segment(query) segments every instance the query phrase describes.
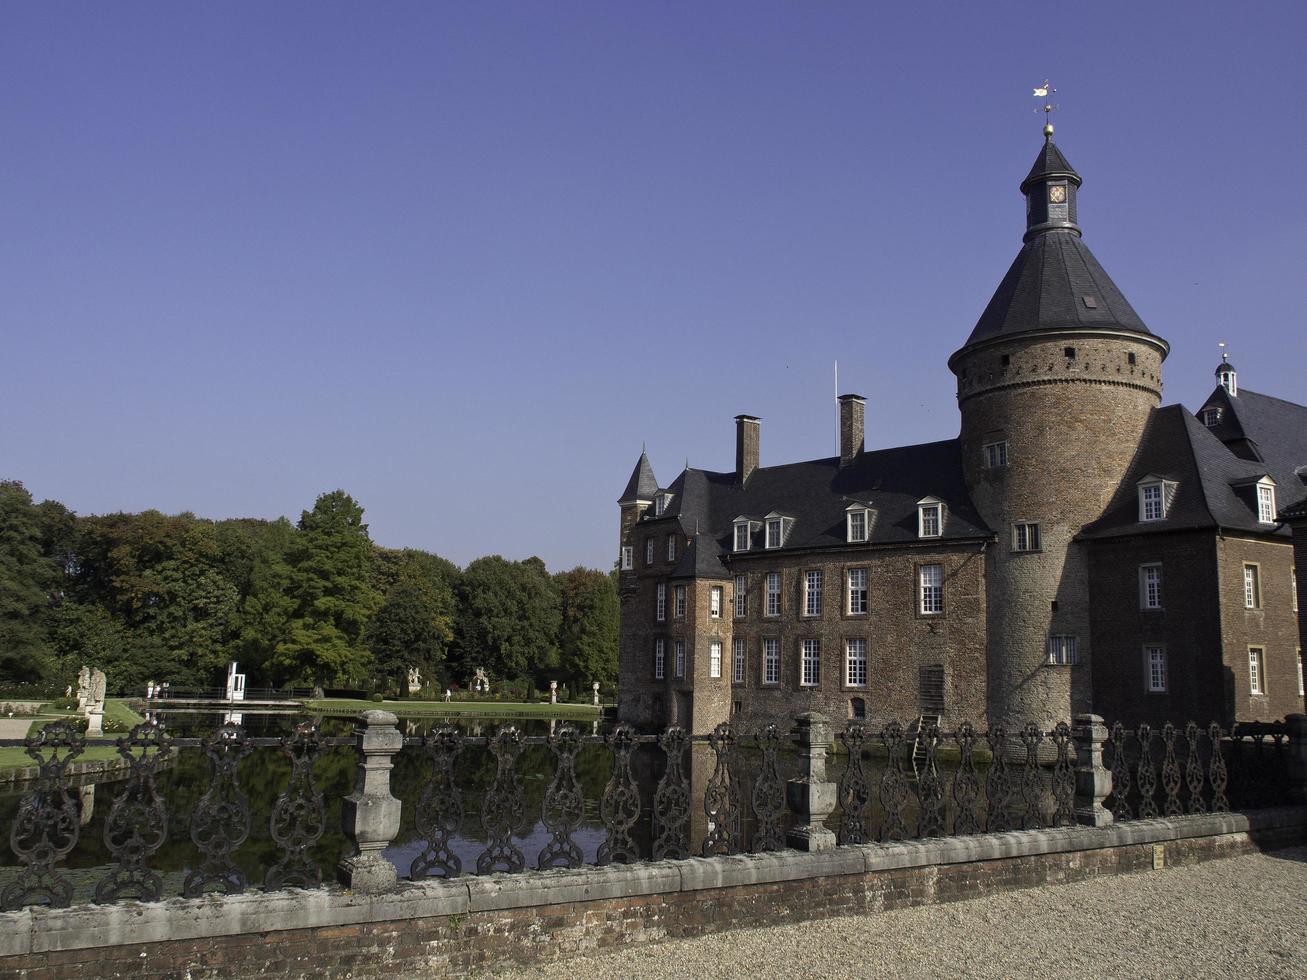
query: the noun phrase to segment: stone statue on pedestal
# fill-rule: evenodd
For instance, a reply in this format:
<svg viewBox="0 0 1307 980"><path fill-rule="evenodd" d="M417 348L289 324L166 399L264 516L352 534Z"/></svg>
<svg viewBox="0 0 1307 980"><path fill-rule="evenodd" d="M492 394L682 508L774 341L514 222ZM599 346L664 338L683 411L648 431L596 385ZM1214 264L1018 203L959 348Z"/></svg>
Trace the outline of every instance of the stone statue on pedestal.
<svg viewBox="0 0 1307 980"><path fill-rule="evenodd" d="M77 682L77 709L79 712L85 709L90 690L91 674L89 667L83 665L78 673Z"/></svg>
<svg viewBox="0 0 1307 980"><path fill-rule="evenodd" d="M550 704L557 704L557 691L558 685L556 680L550 680Z"/></svg>
<svg viewBox="0 0 1307 980"><path fill-rule="evenodd" d="M592 687L593 695L592 702L594 706L600 706L600 697L599 692L600 686L599 682L593 682Z"/></svg>
<svg viewBox="0 0 1307 980"><path fill-rule="evenodd" d="M408 677L407 690L410 695L416 694L422 689L421 676L419 668L415 666L408 669Z"/></svg>

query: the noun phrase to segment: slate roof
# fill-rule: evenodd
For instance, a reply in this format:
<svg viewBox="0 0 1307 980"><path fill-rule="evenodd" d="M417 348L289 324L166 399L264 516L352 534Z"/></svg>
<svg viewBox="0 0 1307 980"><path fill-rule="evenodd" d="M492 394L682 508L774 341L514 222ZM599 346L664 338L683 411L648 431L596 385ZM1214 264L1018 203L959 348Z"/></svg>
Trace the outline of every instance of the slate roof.
<svg viewBox="0 0 1307 980"><path fill-rule="evenodd" d="M1064 176L1072 178L1077 185L1082 183L1080 176L1070 164L1051 138L1046 138L1042 148L1021 186L1021 191L1025 193L1029 185L1035 181L1054 176Z"/></svg>
<svg viewBox="0 0 1307 980"><path fill-rule="evenodd" d="M1307 463L1307 407L1240 387L1238 396L1230 396L1224 387L1218 385L1202 405L1221 408L1220 422L1210 431L1237 456L1261 463L1277 484L1277 504L1285 507L1307 495L1307 488L1296 471Z"/></svg>
<svg viewBox="0 0 1307 980"><path fill-rule="evenodd" d="M1247 418L1265 443L1256 443L1265 454L1261 459L1241 458L1221 438L1222 426L1234 442L1236 431L1224 411L1222 425L1210 430L1180 405L1155 408L1128 473L1101 518L1084 529L1080 537L1098 538L1196 528L1215 527L1264 533L1288 534L1288 530L1259 523L1252 494L1239 488L1268 473L1277 482L1277 501L1283 508L1307 498L1307 487L1294 473L1294 468L1307 461L1307 407L1244 391L1238 398L1219 402L1215 394L1205 405L1243 402L1245 394L1253 396L1237 409L1240 419ZM1150 475L1177 482L1177 490L1165 520L1140 523L1137 483ZM1245 431L1239 427L1236 439L1241 440Z"/></svg>
<svg viewBox="0 0 1307 980"><path fill-rule="evenodd" d="M692 536L686 549L671 575L672 578L698 578L721 579L730 578L730 573L722 563L717 543L712 536L701 533Z"/></svg>
<svg viewBox="0 0 1307 980"><path fill-rule="evenodd" d="M619 504L631 503L637 500L651 501L658 492L658 485L646 453L643 450L624 491L619 500Z"/></svg>
<svg viewBox="0 0 1307 980"><path fill-rule="evenodd" d="M991 531L976 512L964 487L958 439L866 452L841 469L838 456L756 469L742 487L733 473L688 468L666 489L675 495L662 518L646 515L638 526L654 526L664 521L676 521L685 534L696 537L693 559L688 548L673 574L689 574L689 561L699 568L712 568L711 578L726 574L718 557L732 552L734 519L742 515L761 521L768 513L781 512L794 518L782 549L764 549L761 527L754 536L749 554L812 548L847 547L845 512L851 501L866 503L875 511L868 539L872 545L917 542L917 502L929 495L946 503L944 530L939 541L992 537ZM711 557L718 565L703 565Z"/></svg>

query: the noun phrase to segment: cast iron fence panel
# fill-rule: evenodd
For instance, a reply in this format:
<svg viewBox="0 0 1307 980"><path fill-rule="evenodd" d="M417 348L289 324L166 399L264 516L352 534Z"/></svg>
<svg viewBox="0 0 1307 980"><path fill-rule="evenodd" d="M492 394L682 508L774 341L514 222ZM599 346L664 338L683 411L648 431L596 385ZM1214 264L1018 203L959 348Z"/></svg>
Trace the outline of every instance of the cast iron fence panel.
<svg viewBox="0 0 1307 980"><path fill-rule="evenodd" d="M72 904L73 886L55 867L76 847L79 836L79 815L77 805L69 791L70 782L65 767L84 750L84 738L71 722L57 721L44 726L36 735L26 738L25 753L37 763L39 772L35 787L22 799L10 833L10 846L25 866L17 878L0 893L0 905L7 911L28 905L45 904L62 908Z"/></svg>
<svg viewBox="0 0 1307 980"><path fill-rule="evenodd" d="M555 764L554 777L546 792L542 806L542 822L551 835L551 839L540 852L536 863L539 869L579 867L583 862L582 850L572 837L584 816L584 801L582 788L575 769L576 757L582 745L577 729L570 725L563 725L548 737L548 744L553 753Z"/></svg>
<svg viewBox="0 0 1307 980"><path fill-rule="evenodd" d="M1039 747L1043 741L1043 731L1032 723L1028 723L1021 731L1020 738L1025 750L1025 754L1020 781L1020 790L1023 806L1022 829L1041 829L1044 825L1042 802L1043 786L1038 757Z"/></svg>
<svg viewBox="0 0 1307 980"><path fill-rule="evenodd" d="M683 765L684 754L689 742L688 734L681 727L671 727L659 737L659 744L666 756L666 767L654 796L653 821L654 842L652 855L654 860L674 859L681 860L689 857L689 827L691 807L691 785Z"/></svg>
<svg viewBox="0 0 1307 980"><path fill-rule="evenodd" d="M1076 825L1075 804L1075 764L1072 755L1072 730L1066 722L1060 722L1054 728L1050 736L1056 748L1056 757L1052 777L1052 789L1054 800L1054 812L1053 823L1055 827Z"/></svg>
<svg viewBox="0 0 1307 980"><path fill-rule="evenodd" d="M228 894L242 893L248 885L245 874L232 860L233 855L248 836L251 822L249 800L240 787L238 771L239 762L252 750L247 734L241 726L229 723L219 726L213 734L202 739L202 748L211 761L212 773L210 786L198 804L191 824L191 838L203 857L201 867L188 871L183 884L183 896L198 897L211 887Z"/></svg>
<svg viewBox="0 0 1307 980"><path fill-rule="evenodd" d="M634 863L640 860L639 848L631 832L640 815L641 803L639 789L631 770L631 756L637 743L634 731L629 725L619 725L606 737L605 741L613 755L612 775L603 794L600 811L609 835L598 850L598 863L602 865L613 863Z"/></svg>
<svg viewBox="0 0 1307 980"><path fill-rule="evenodd" d="M1204 799L1204 786L1205 774L1200 755L1200 731L1196 723L1191 721L1186 724L1184 732L1187 746L1187 755L1185 767L1185 780L1188 793L1188 814L1202 814L1208 812Z"/></svg>
<svg viewBox="0 0 1307 980"><path fill-rule="evenodd" d="M936 751L940 736L938 724L930 723L919 733L925 745L925 758L917 779L916 788L920 811L917 836L925 838L945 836L944 788L937 767Z"/></svg>
<svg viewBox="0 0 1307 980"><path fill-rule="evenodd" d="M431 763L431 777L426 781L415 811L415 824L426 844L420 854L411 862L409 873L411 879L416 880L429 876L451 878L462 874L462 861L451 847L452 838L462 826L465 811L462 793L455 779L454 767L463 749L464 737L457 726L439 726L423 738L421 744Z"/></svg>
<svg viewBox="0 0 1307 980"><path fill-rule="evenodd" d="M168 758L170 750L169 739L162 726L148 720L134 727L126 737L117 740L117 752L128 763L129 773L123 789L113 802L104 829L104 838L107 848L116 860L116 865L96 886L95 897L96 902L107 903L129 897L144 901L157 901L162 895L163 876L147 868L146 862L166 841L168 826L168 816L164 801L156 789L155 778L160 762Z"/></svg>
<svg viewBox="0 0 1307 980"><path fill-rule="evenodd" d="M785 845L782 820L785 806L785 786L780 776L777 764L777 749L781 741L781 735L776 725L770 724L763 727L754 738L761 752L761 760L759 772L754 784L752 796L752 808L756 820L751 849L755 853L782 849Z"/></svg>
<svg viewBox="0 0 1307 980"><path fill-rule="evenodd" d="M708 741L714 755L714 770L708 782L704 799L704 809L708 824L708 832L703 843L701 853L705 856L737 854L741 851L740 834L740 803L733 765L738 738L731 724L725 722L716 726Z"/></svg>
<svg viewBox="0 0 1307 980"><path fill-rule="evenodd" d="M963 722L953 735L960 752L959 766L953 780L954 822L954 834L959 835L980 834L982 825L978 806L981 785L973 754L978 741L978 736L970 722Z"/></svg>
<svg viewBox="0 0 1307 980"><path fill-rule="evenodd" d="M481 815L482 826L490 841L477 860L477 872L482 875L497 872L521 872L525 866L525 855L513 842L513 836L520 831L525 815L525 789L516 765L523 750L523 736L514 725L499 726L488 746L496 762L496 775L484 797Z"/></svg>
<svg viewBox="0 0 1307 980"><path fill-rule="evenodd" d="M837 835L838 844L864 844L869 842L868 821L871 804L871 793L863 762L863 753L869 739L865 726L854 724L849 726L838 736L848 752L848 761L839 781L838 798L842 812Z"/></svg>
<svg viewBox="0 0 1307 980"><path fill-rule="evenodd" d="M1112 753L1111 767L1113 792L1112 797L1113 804L1111 809L1115 822L1130 821L1134 817L1129 801L1131 789L1131 779L1126 750L1127 733L1124 725L1119 721L1113 724L1108 744Z"/></svg>
<svg viewBox="0 0 1307 980"><path fill-rule="evenodd" d="M1162 784L1165 791L1165 800L1163 810L1167 817L1183 815L1184 809L1180 800L1181 773L1179 763L1175 753L1176 737L1176 729L1172 723L1166 722L1162 729L1162 740L1164 747L1164 755L1162 769Z"/></svg>
<svg viewBox="0 0 1307 980"><path fill-rule="evenodd" d="M880 838L882 842L904 840L910 837L903 817L909 789L903 766L902 751L905 741L904 728L897 722L889 722L881 732L881 739L887 753L887 765L880 782L880 800L886 816Z"/></svg>
<svg viewBox="0 0 1307 980"><path fill-rule="evenodd" d="M986 777L986 831L992 833L1012 830L1011 808L1015 788L1007 757L1007 735L1003 726L994 726L985 736L991 755L991 765Z"/></svg>
<svg viewBox="0 0 1307 980"><path fill-rule="evenodd" d="M1152 727L1145 723L1139 726L1137 733L1139 756L1136 771L1136 781L1140 795L1139 812L1139 819L1155 818L1159 816L1155 798L1157 777L1152 760Z"/></svg>
<svg viewBox="0 0 1307 980"><path fill-rule="evenodd" d="M1212 796L1211 809L1213 813L1229 812L1230 808L1227 792L1228 786L1228 774L1223 754L1220 749L1223 733L1221 726L1213 721L1209 727L1209 738L1213 747L1209 767L1209 777L1212 788Z"/></svg>
<svg viewBox="0 0 1307 980"><path fill-rule="evenodd" d="M325 829L325 809L323 795L314 781L314 767L324 751L323 737L314 722L305 722L296 726L295 730L281 739L280 751L291 763L291 772L287 787L277 798L273 807L269 825L271 838L282 850L282 858L269 869L265 878L265 886L269 891L287 887L314 888L321 886L321 871L309 852L320 840Z"/></svg>

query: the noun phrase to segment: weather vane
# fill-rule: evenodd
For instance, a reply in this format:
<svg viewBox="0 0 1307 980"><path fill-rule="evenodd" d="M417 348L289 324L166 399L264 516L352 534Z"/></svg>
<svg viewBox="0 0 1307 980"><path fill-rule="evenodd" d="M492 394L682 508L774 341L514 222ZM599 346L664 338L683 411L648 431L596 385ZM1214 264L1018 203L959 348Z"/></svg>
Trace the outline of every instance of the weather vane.
<svg viewBox="0 0 1307 980"><path fill-rule="evenodd" d="M1217 343L1221 351L1222 363L1228 363L1228 354L1226 350L1226 342L1221 341Z"/></svg>
<svg viewBox="0 0 1307 980"><path fill-rule="evenodd" d="M1050 117L1052 112L1061 107L1050 101L1051 95L1056 93L1057 89L1051 86L1049 80L1045 79L1043 83L1033 89L1033 97L1046 100L1042 107L1036 108L1035 112L1043 111L1046 119L1044 130L1045 138L1051 138L1053 131Z"/></svg>

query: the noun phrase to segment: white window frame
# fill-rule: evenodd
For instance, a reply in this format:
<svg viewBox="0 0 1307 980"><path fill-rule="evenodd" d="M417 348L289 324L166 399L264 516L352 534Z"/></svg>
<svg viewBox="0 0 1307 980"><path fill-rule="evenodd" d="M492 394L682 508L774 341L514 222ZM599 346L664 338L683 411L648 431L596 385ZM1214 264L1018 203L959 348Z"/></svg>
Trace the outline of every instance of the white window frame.
<svg viewBox="0 0 1307 980"><path fill-rule="evenodd" d="M667 538L666 557L668 562L675 562L677 555L677 543L675 535L671 534Z"/></svg>
<svg viewBox="0 0 1307 980"><path fill-rule="evenodd" d="M1042 537L1040 523L1023 521L1012 524L1012 550L1016 552L1037 552L1042 550Z"/></svg>
<svg viewBox="0 0 1307 980"><path fill-rule="evenodd" d="M1156 477L1149 477L1137 483L1138 517L1139 522L1146 523L1164 520L1168 517L1171 504L1177 486L1175 482Z"/></svg>
<svg viewBox="0 0 1307 980"><path fill-rule="evenodd" d="M1265 648L1261 646L1249 646L1249 674L1250 694L1262 696L1266 695L1265 656Z"/></svg>
<svg viewBox="0 0 1307 980"><path fill-rule="evenodd" d="M682 584L677 584L674 587L673 617L679 619L683 619L686 614L686 586Z"/></svg>
<svg viewBox="0 0 1307 980"><path fill-rule="evenodd" d="M761 655L760 659L761 671L761 684L768 686L775 686L780 684L780 642L778 638L771 637L761 639Z"/></svg>
<svg viewBox="0 0 1307 980"><path fill-rule="evenodd" d="M1275 487L1273 483L1263 480L1256 483L1258 522L1265 524L1276 524L1276 508Z"/></svg>
<svg viewBox="0 0 1307 980"><path fill-rule="evenodd" d="M1298 590L1296 572L1296 566L1290 568L1291 576L1291 603L1292 611L1299 612L1299 607Z"/></svg>
<svg viewBox="0 0 1307 980"><path fill-rule="evenodd" d="M721 677L722 665L722 645L720 640L711 640L709 646L709 677L716 679Z"/></svg>
<svg viewBox="0 0 1307 980"><path fill-rule="evenodd" d="M655 516L664 516L671 499L671 494L659 493L655 498Z"/></svg>
<svg viewBox="0 0 1307 980"><path fill-rule="evenodd" d="M823 573L819 568L814 570L805 570L803 574L803 614L805 618L812 618L819 617L822 612L822 597Z"/></svg>
<svg viewBox="0 0 1307 980"><path fill-rule="evenodd" d="M846 538L848 543L866 543L869 539L869 529L870 523L868 510L864 508L853 508L846 511Z"/></svg>
<svg viewBox="0 0 1307 980"><path fill-rule="evenodd" d="M1073 634L1050 634L1046 643L1046 664L1053 666L1075 666L1078 662L1078 636Z"/></svg>
<svg viewBox="0 0 1307 980"><path fill-rule="evenodd" d="M944 578L943 565L939 563L928 563L917 566L918 596L918 612L924 616L941 615L944 611L944 599L943 590Z"/></svg>
<svg viewBox="0 0 1307 980"><path fill-rule="evenodd" d="M918 503L918 538L934 538L941 537L943 532L945 517L943 501L935 500L924 500Z"/></svg>
<svg viewBox="0 0 1307 980"><path fill-rule="evenodd" d="M1304 687L1304 677L1303 656L1301 646L1296 649L1298 676L1298 694L1301 698L1306 694Z"/></svg>
<svg viewBox="0 0 1307 980"><path fill-rule="evenodd" d="M982 460L983 468L988 469L1002 468L1008 466L1008 444L1006 440L1000 440L982 445Z"/></svg>
<svg viewBox="0 0 1307 980"><path fill-rule="evenodd" d="M1166 693L1168 689L1168 666L1165 644L1144 644L1143 649L1145 680L1145 690L1150 693Z"/></svg>
<svg viewBox="0 0 1307 980"><path fill-rule="evenodd" d="M1161 562L1152 562L1139 565L1139 609L1147 611L1157 611L1164 609L1164 581L1163 566Z"/></svg>
<svg viewBox="0 0 1307 980"><path fill-rule="evenodd" d="M821 679L821 642L819 638L805 638L800 640L800 675L799 679L800 687L807 688L815 688L820 687Z"/></svg>
<svg viewBox="0 0 1307 980"><path fill-rule="evenodd" d="M782 609L781 573L777 571L771 571L766 574L765 581L765 594L764 617L780 617Z"/></svg>
<svg viewBox="0 0 1307 980"><path fill-rule="evenodd" d="M733 614L735 619L743 619L747 617L748 598L747 581L747 575L741 574L734 576Z"/></svg>
<svg viewBox="0 0 1307 980"><path fill-rule="evenodd" d="M718 586L713 586L710 590L710 618L717 619L721 618L723 591L722 587Z"/></svg>
<svg viewBox="0 0 1307 980"><path fill-rule="evenodd" d="M845 686L852 688L865 688L867 684L867 641L864 637L845 639Z"/></svg>
<svg viewBox="0 0 1307 980"><path fill-rule="evenodd" d="M869 607L868 570L865 566L846 569L846 612L850 615L867 615ZM855 586L855 577L861 579L860 584Z"/></svg>
<svg viewBox="0 0 1307 980"><path fill-rule="evenodd" d="M734 523L733 538L734 552L746 552L749 550L750 538L750 522L746 521L738 521Z"/></svg>
<svg viewBox="0 0 1307 980"><path fill-rule="evenodd" d="M1200 415L1200 419L1204 427L1213 428L1220 424L1221 416L1221 408L1214 406L1209 406L1201 410Z"/></svg>
<svg viewBox="0 0 1307 980"><path fill-rule="evenodd" d="M1249 609L1257 609L1262 608L1262 600L1260 582L1260 566L1255 563L1244 563L1243 567L1244 587L1244 608Z"/></svg>
<svg viewBox="0 0 1307 980"><path fill-rule="evenodd" d="M656 584L656 621L663 622L666 620L666 584L661 582Z"/></svg>
<svg viewBox="0 0 1307 980"><path fill-rule="evenodd" d="M774 549L782 547L784 540L784 518L767 518L765 522L765 549Z"/></svg>
<svg viewBox="0 0 1307 980"><path fill-rule="evenodd" d="M633 546L621 546L620 557L620 568L624 571L633 569Z"/></svg>
<svg viewBox="0 0 1307 980"><path fill-rule="evenodd" d="M733 662L732 683L741 684L745 683L746 671L747 641L743 638L738 637L733 639Z"/></svg>
<svg viewBox="0 0 1307 980"><path fill-rule="evenodd" d="M665 661L666 657L665 642L665 638L656 638L654 642L654 676L656 680L661 680L665 679Z"/></svg>

